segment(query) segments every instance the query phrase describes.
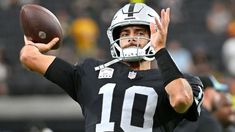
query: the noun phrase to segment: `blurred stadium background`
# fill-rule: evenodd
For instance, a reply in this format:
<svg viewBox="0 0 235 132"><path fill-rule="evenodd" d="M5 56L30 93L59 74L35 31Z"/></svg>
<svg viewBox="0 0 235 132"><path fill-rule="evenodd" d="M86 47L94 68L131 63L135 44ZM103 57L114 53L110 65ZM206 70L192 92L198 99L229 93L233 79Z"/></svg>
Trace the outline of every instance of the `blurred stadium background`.
<svg viewBox="0 0 235 132"><path fill-rule="evenodd" d="M79 105L71 99L57 86L51 83L35 73L30 72L23 68L19 61L19 56L20 50L23 45L23 36L19 22L19 13L20 9L23 4L32 3L40 4L53 12L58 18L62 25L64 32L64 37L63 44L58 50L49 52L64 59L71 63L75 63L79 60L83 60L86 57L96 57L102 59L110 59L109 50L109 42L106 33L108 27L114 14L118 9L129 1L129 0L0 0L0 96L0 132L40 132L44 127L44 132L51 131L47 127L56 132L84 132L84 124ZM235 37L235 0L139 0L130 0L132 1L144 2L158 11L163 8L171 7L171 21L167 45L172 55L180 69L184 72L190 72L197 75L204 74L213 74L221 81L227 83L227 80L234 80L235 70L235 63L232 62L235 58L235 40L232 38Z"/></svg>

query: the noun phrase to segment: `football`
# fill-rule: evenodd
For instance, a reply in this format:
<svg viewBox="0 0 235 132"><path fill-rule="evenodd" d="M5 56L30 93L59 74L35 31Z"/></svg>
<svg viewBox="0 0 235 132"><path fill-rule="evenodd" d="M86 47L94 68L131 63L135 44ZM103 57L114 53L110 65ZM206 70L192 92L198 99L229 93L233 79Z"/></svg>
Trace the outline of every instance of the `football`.
<svg viewBox="0 0 235 132"><path fill-rule="evenodd" d="M34 4L25 4L27 5L23 5L20 11L20 21L21 27L25 36L31 40L36 43L44 43L46 44L50 42L53 38L57 37L60 39L58 43L52 47L52 49L56 49L59 48L63 38L63 34L61 25L59 21L55 15L50 11L44 7Z"/></svg>

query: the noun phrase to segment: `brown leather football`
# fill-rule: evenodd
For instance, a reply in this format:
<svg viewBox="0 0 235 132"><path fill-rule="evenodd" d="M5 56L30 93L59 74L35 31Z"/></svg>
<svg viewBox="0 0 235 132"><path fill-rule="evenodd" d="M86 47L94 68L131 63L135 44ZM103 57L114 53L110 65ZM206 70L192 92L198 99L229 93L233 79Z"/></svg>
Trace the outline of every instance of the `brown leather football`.
<svg viewBox="0 0 235 132"><path fill-rule="evenodd" d="M54 46L53 45L52 49L56 49L59 48L63 38L62 28L59 21L53 13L44 7L34 4L27 4L23 6L22 7L20 13L20 19L21 27L26 37L31 39L33 42L38 43L44 43L46 44L56 37L59 37L60 41Z"/></svg>

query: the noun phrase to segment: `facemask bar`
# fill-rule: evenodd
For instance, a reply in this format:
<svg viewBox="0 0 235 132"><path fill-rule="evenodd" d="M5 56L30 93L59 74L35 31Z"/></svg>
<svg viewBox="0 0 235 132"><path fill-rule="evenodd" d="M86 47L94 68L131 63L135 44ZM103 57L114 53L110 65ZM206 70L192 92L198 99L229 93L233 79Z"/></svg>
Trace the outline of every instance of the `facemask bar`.
<svg viewBox="0 0 235 132"><path fill-rule="evenodd" d="M145 37L141 37L137 36L138 37L123 37L114 41L111 45L111 53L113 57L115 59L106 63L95 67L95 71L97 71L107 67L122 60L131 62L135 61L139 61L145 59L143 60L152 61L154 58L154 54L156 53L151 45L150 40L150 39ZM130 47L122 49L119 45L119 41L126 39L137 39L136 47ZM138 42L141 39L147 40L147 44L142 48L140 46Z"/></svg>
<svg viewBox="0 0 235 132"><path fill-rule="evenodd" d="M149 38L140 36L135 36L137 37L122 37L118 39L115 40L111 45L111 53L113 58L120 58L125 61L130 61L130 62L142 60L143 59L148 61L152 61L154 59L153 55L154 57L155 52L151 45L150 40ZM126 38L126 40L133 39L136 41L135 43L133 42L136 46L132 46L122 49L119 44L121 40L125 40ZM142 48L140 46L140 42L146 40L147 44Z"/></svg>

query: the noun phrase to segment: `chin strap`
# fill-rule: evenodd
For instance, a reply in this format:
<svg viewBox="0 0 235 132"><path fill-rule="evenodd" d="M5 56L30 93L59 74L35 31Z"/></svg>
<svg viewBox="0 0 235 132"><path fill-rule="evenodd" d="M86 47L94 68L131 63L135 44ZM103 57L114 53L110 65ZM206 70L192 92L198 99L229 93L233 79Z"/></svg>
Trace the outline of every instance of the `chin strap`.
<svg viewBox="0 0 235 132"><path fill-rule="evenodd" d="M112 60L104 64L102 64L98 66L95 67L95 71L97 71L107 67L122 60L122 58L118 58L113 60Z"/></svg>

